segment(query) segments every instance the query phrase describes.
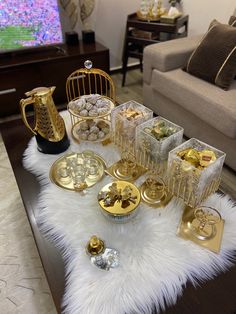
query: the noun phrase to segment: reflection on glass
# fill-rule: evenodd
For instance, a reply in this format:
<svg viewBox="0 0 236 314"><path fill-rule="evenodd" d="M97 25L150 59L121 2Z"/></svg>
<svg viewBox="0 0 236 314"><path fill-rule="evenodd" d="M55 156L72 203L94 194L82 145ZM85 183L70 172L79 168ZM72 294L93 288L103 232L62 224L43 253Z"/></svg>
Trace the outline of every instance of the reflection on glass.
<svg viewBox="0 0 236 314"><path fill-rule="evenodd" d="M69 184L72 180L72 179L69 169L65 166L66 167L61 167L57 170L57 174L59 177L62 183L67 184Z"/></svg>
<svg viewBox="0 0 236 314"><path fill-rule="evenodd" d="M136 166L135 156L128 152L122 152L121 157L119 169L119 172L123 175L128 175L132 174Z"/></svg>
<svg viewBox="0 0 236 314"><path fill-rule="evenodd" d="M84 166L82 165L77 165L71 169L71 171L74 187L80 189L84 188L85 184L86 174L86 170Z"/></svg>
<svg viewBox="0 0 236 314"><path fill-rule="evenodd" d="M99 173L99 164L97 160L93 158L86 158L85 161L85 166L87 170L87 173L89 177L96 177Z"/></svg>

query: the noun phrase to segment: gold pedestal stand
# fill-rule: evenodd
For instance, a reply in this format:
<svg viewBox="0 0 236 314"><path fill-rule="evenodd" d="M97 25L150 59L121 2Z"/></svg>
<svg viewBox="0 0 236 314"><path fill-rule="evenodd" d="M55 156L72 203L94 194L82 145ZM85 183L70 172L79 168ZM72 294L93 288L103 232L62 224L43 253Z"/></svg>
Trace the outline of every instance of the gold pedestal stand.
<svg viewBox="0 0 236 314"><path fill-rule="evenodd" d="M133 154L128 152L123 152L121 155L121 160L120 160L109 167L106 171L108 174L120 180L132 182L139 178L142 175L147 171L147 169L137 164L135 158Z"/></svg>
<svg viewBox="0 0 236 314"><path fill-rule="evenodd" d="M219 254L223 233L224 225L224 221L221 217L220 213L215 209L210 207L204 206L200 206L197 208L193 208L186 206L183 213L182 218L177 230L177 235L184 239L193 241L193 242L214 252Z"/></svg>
<svg viewBox="0 0 236 314"><path fill-rule="evenodd" d="M148 204L149 206L154 207L165 207L169 202L172 198L172 196L168 191L166 186L164 182L161 178L158 179L154 177L151 176L146 179L146 181L141 185L140 189L142 201Z"/></svg>

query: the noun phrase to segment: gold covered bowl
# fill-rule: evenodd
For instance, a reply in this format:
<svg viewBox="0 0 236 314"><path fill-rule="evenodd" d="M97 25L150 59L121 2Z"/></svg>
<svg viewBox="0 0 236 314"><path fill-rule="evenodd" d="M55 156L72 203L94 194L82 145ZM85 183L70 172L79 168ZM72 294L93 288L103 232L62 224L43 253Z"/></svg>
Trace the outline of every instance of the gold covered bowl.
<svg viewBox="0 0 236 314"><path fill-rule="evenodd" d="M106 218L113 222L118 223L123 223L127 222L131 219L136 216L139 203L141 198L139 190L135 185L129 182L125 181L115 181L104 186L98 194L98 201L102 212Z"/></svg>

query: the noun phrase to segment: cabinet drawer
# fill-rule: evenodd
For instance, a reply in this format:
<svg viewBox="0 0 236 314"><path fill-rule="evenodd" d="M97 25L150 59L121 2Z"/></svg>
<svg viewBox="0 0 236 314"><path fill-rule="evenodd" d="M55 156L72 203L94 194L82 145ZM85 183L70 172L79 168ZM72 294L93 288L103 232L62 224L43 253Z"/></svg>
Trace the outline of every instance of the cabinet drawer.
<svg viewBox="0 0 236 314"><path fill-rule="evenodd" d="M8 70L0 70L0 117L2 117L13 114L20 113L19 107L19 103L20 99L25 97L25 92L35 87L39 86L41 82L40 77L38 73L38 67L35 65L29 65L22 67L12 68Z"/></svg>

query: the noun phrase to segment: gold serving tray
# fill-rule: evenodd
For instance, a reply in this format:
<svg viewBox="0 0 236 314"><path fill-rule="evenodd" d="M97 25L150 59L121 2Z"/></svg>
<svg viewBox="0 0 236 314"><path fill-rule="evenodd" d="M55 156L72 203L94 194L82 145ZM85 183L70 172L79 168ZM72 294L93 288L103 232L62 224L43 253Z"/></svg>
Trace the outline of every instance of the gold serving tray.
<svg viewBox="0 0 236 314"><path fill-rule="evenodd" d="M163 188L163 190L158 191L157 195L154 196L156 197L152 197L147 193L148 191L148 187L146 181L141 185L140 189L141 197L142 201L152 207L158 208L160 207L164 207L169 203L172 198L172 195L168 192L166 187Z"/></svg>
<svg viewBox="0 0 236 314"><path fill-rule="evenodd" d="M195 243L216 253L219 253L221 245L224 227L224 220L222 219L217 223L213 226L214 228L212 232L212 236L204 240L194 232L193 233L195 222L196 224L194 213L195 208L192 208L188 206L186 206L183 213L182 218L177 230L177 235L184 239L193 241Z"/></svg>
<svg viewBox="0 0 236 314"><path fill-rule="evenodd" d="M119 180L122 180L132 182L139 178L142 175L147 171L147 169L139 165L136 165L135 169L133 169L130 173L126 175L121 172L120 173L121 160L118 161L105 170L106 173L115 178Z"/></svg>
<svg viewBox="0 0 236 314"><path fill-rule="evenodd" d="M71 153L63 156L56 160L51 167L49 174L50 180L59 187L67 190L76 191L81 191L81 189L76 189L73 184L73 180L70 181L72 182L67 183L63 181L63 178L59 177L58 170L66 166L66 162L65 158L68 157L76 157L77 155L77 160L78 164L83 162L83 157L82 159L81 153L75 154L77 153ZM85 184L84 188L88 188L94 185L100 180L101 180L104 175L106 167L106 164L103 158L97 154L94 153L93 158L97 160L99 163L98 175L89 177L88 175L85 180Z"/></svg>

